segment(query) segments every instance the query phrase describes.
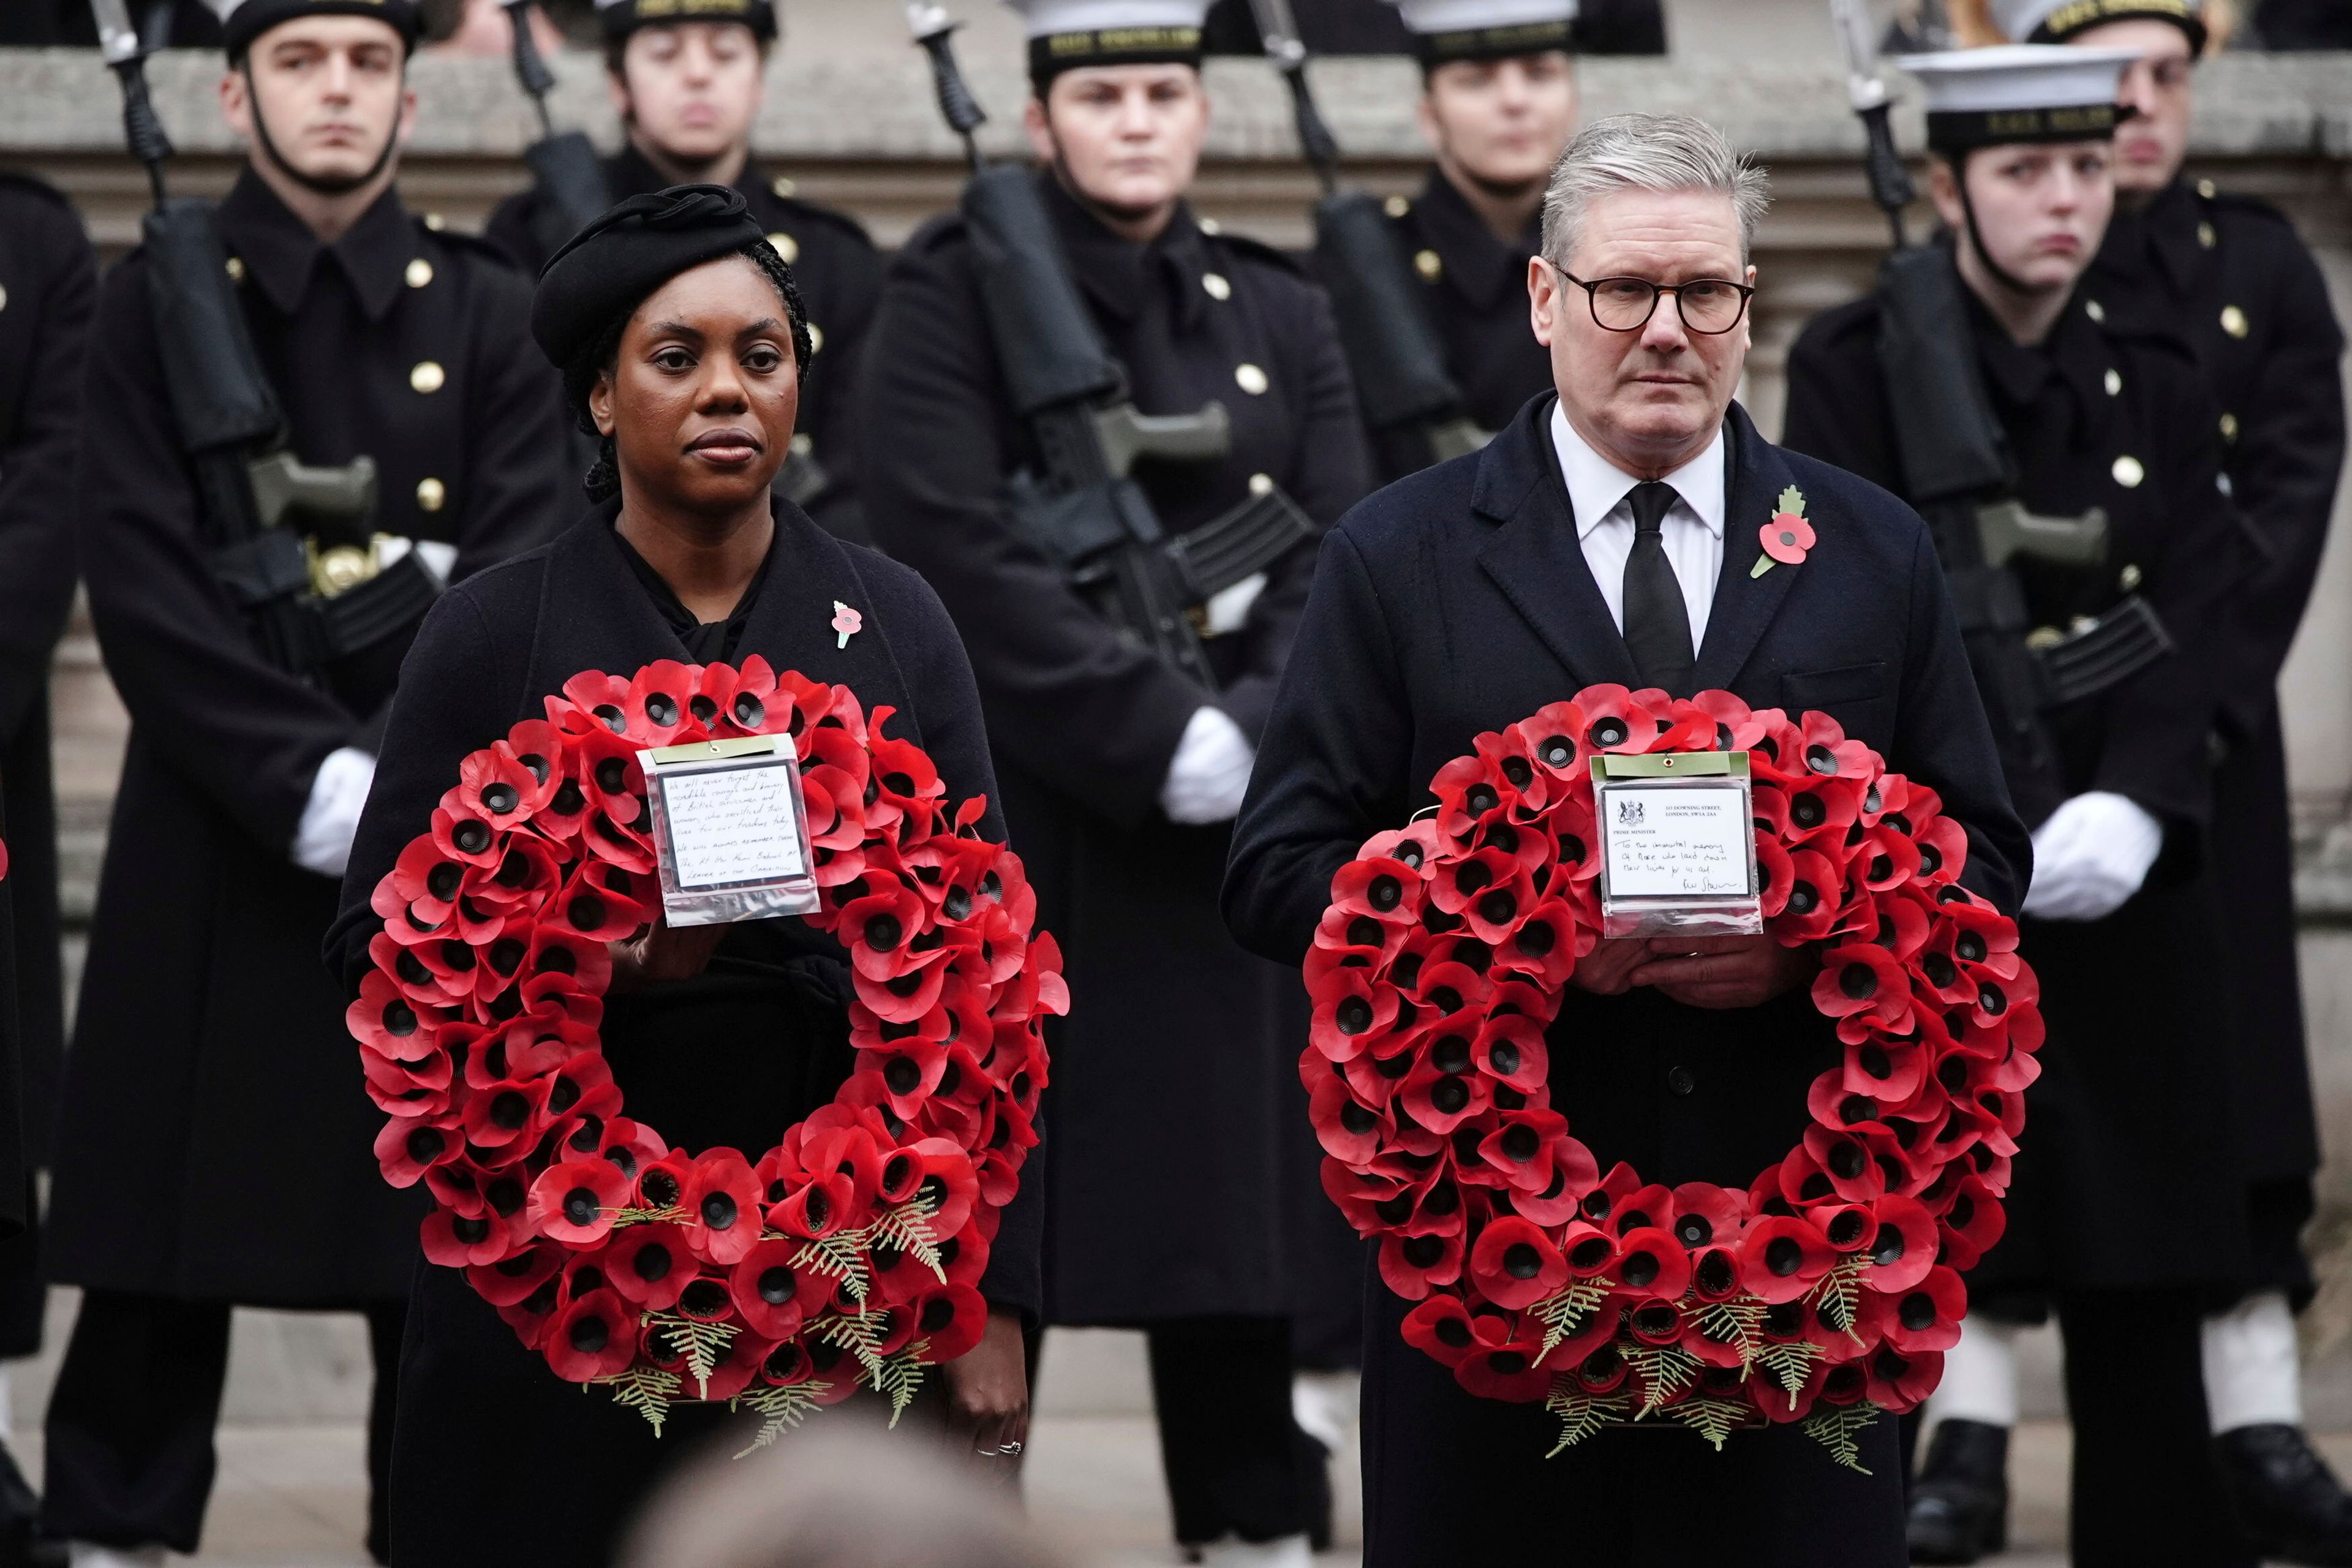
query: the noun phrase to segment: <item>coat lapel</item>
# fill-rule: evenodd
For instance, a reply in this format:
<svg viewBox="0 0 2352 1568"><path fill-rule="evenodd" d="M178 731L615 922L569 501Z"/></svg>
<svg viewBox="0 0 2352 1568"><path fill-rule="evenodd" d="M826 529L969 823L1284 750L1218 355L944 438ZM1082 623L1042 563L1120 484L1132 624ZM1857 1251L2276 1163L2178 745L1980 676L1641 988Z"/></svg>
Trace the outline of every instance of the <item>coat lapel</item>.
<svg viewBox="0 0 2352 1568"><path fill-rule="evenodd" d="M1502 524L1478 554L1479 564L1517 611L1567 668L1580 688L1603 682L1636 685L1636 668L1585 561L1573 512L1551 447L1549 426L1553 399L1539 396L1524 406L1510 426L1485 449L1472 499L1473 509Z"/></svg>
<svg viewBox="0 0 2352 1568"><path fill-rule="evenodd" d="M1729 689L1805 565L1777 563L1759 577L1752 571L1761 552L1760 530L1779 508L1779 496L1793 479L1779 448L1763 440L1743 408L1734 403L1726 415L1730 444L1723 560L1703 645L1697 654L1695 674L1696 690ZM1823 525L1812 518L1817 531Z"/></svg>

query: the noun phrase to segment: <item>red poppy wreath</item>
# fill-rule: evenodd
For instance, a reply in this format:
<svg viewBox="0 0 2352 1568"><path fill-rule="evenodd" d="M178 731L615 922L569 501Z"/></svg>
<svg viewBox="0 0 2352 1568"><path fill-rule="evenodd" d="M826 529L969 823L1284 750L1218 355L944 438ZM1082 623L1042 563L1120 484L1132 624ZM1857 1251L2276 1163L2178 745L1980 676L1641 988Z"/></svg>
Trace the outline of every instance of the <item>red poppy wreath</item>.
<svg viewBox="0 0 2352 1568"><path fill-rule="evenodd" d="M2014 923L1958 883L1968 843L1932 790L1906 780L1825 715L1757 711L1721 690L1682 700L1604 684L1494 734L1436 774L1434 812L1371 839L1339 873L1304 970L1314 1004L1311 1042L1301 1059L1330 1195L1378 1249L1384 1281L1414 1306L1402 1331L1476 1395L1547 1405L1564 1423L1559 1450L1609 1424L1669 1416L1719 1444L1733 1428L1800 1421L1843 1462L1859 1468L1856 1433L1879 1413L1910 1411L1934 1388L1965 1307L1959 1274L1993 1244L2042 1034L2036 978L2018 955ZM1821 953L1811 996L1843 1044L1843 1061L1813 1081L1802 1142L1743 1191L1703 1184L1653 1185L1622 1162L1604 1176L1548 1092L1547 1034L1575 964L1600 939L1592 754L1735 751L1750 752L1758 871L1769 933Z"/></svg>
<svg viewBox="0 0 2352 1568"><path fill-rule="evenodd" d="M1014 1194L1047 1070L1042 1019L1067 1009L1057 944L1034 929L1035 900L1016 855L977 836L982 800L951 808L933 763L918 746L882 735L892 709L866 713L849 689L772 670L756 657L739 668L656 662L631 679L584 672L501 741L464 759L457 781L372 896L384 924L348 1023L361 1047L369 1091L391 1119L374 1144L385 1177L398 1187L424 1181L436 1204L422 1230L428 1259L465 1269L474 1287L562 1378L606 1385L659 1427L673 1401L725 1401L767 1416L756 1447L866 1384L904 1409L924 1373L976 1344L987 1313L978 1288L1003 1207ZM661 904L639 749L767 732L794 737L822 903L807 919L846 947L856 991L847 1009L857 1066L834 1099L762 1154L672 1149L654 1128L628 1119L598 1037L614 942L644 930Z"/></svg>

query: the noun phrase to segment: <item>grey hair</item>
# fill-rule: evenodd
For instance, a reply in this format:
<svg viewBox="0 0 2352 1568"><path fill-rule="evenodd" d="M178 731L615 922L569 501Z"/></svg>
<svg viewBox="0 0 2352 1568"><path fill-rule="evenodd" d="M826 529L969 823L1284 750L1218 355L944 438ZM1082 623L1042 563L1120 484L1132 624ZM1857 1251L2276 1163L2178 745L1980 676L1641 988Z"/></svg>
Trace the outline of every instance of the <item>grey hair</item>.
<svg viewBox="0 0 2352 1568"><path fill-rule="evenodd" d="M1581 236L1582 226L1594 200L1620 190L1716 192L1730 199L1740 228L1741 260L1748 260L1757 226L1769 205L1769 175L1746 154L1736 153L1719 130L1692 116L1625 113L1601 120L1581 130L1553 165L1542 205L1541 255L1557 268L1565 268Z"/></svg>

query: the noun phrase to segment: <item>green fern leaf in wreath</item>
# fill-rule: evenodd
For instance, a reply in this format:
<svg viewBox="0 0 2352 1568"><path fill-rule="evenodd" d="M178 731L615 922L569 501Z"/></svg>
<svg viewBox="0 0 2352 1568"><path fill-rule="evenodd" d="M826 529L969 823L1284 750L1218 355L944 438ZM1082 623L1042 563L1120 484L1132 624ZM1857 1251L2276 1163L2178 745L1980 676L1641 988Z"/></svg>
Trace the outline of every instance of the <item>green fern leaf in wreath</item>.
<svg viewBox="0 0 2352 1568"><path fill-rule="evenodd" d="M1537 1305L1532 1310L1545 1326L1544 1341L1536 1363L1539 1364L1565 1339L1582 1330L1588 1318L1608 1298L1613 1284L1603 1278L1573 1283L1559 1294Z"/></svg>
<svg viewBox="0 0 2352 1568"><path fill-rule="evenodd" d="M822 1408L820 1398L831 1386L820 1382L787 1386L768 1386L740 1394L729 1403L730 1410L748 1407L766 1418L751 1444L733 1457L739 1460L758 1450L773 1446L786 1431L793 1429Z"/></svg>
<svg viewBox="0 0 2352 1568"><path fill-rule="evenodd" d="M707 1321L670 1313L646 1313L642 1321L646 1327L655 1328L686 1358L687 1373L695 1379L698 1389L698 1397L708 1398L708 1381L740 1330L738 1324Z"/></svg>
<svg viewBox="0 0 2352 1568"><path fill-rule="evenodd" d="M1643 1402L1634 1418L1646 1417L1696 1379L1703 1363L1676 1345L1633 1345L1622 1352L1643 1393Z"/></svg>
<svg viewBox="0 0 2352 1568"><path fill-rule="evenodd" d="M1553 1458L1607 1426L1624 1423L1631 1417L1629 1404L1622 1397L1588 1395L1564 1378L1557 1380L1545 1405L1548 1411L1562 1419L1562 1431L1559 1439L1546 1457Z"/></svg>
<svg viewBox="0 0 2352 1568"><path fill-rule="evenodd" d="M1869 1260L1866 1255L1858 1254L1840 1260L1822 1279L1808 1298L1823 1323L1852 1337L1857 1344L1862 1342L1857 1328L1863 1277Z"/></svg>
<svg viewBox="0 0 2352 1568"><path fill-rule="evenodd" d="M1757 1354L1756 1363L1772 1373L1789 1396L1791 1411L1810 1377L1814 1363L1822 1355L1821 1348L1807 1340L1769 1342Z"/></svg>
<svg viewBox="0 0 2352 1568"><path fill-rule="evenodd" d="M1827 1447L1835 1462L1866 1476L1873 1473L1859 1462L1858 1435L1873 1424L1879 1414L1878 1407L1864 1402L1852 1406L1822 1408L1801 1422L1802 1430Z"/></svg>
<svg viewBox="0 0 2352 1568"><path fill-rule="evenodd" d="M944 1262L931 1236L928 1219L937 1205L919 1199L888 1211L867 1229L870 1245L890 1247L914 1257L923 1266L929 1268L943 1284L946 1280Z"/></svg>
<svg viewBox="0 0 2352 1568"><path fill-rule="evenodd" d="M677 1373L641 1364L614 1377L598 1381L611 1388L615 1402L639 1412L649 1422L656 1437L660 1436L670 1407L680 1392L680 1379Z"/></svg>
<svg viewBox="0 0 2352 1568"><path fill-rule="evenodd" d="M1747 1423L1751 1412L1744 1403L1698 1394L1667 1408L1665 1414L1693 1428L1719 1453L1728 1435Z"/></svg>
<svg viewBox="0 0 2352 1568"><path fill-rule="evenodd" d="M803 1243L789 1261L794 1268L810 1268L828 1278L841 1279L851 1300L862 1304L867 1297L870 1286L864 1249L865 1232L839 1233Z"/></svg>
<svg viewBox="0 0 2352 1568"><path fill-rule="evenodd" d="M1698 1327L1704 1336L1718 1343L1738 1347L1743 1373L1754 1365L1759 1354L1758 1341L1765 1318L1765 1306L1753 1297L1742 1297L1700 1305L1697 1310Z"/></svg>

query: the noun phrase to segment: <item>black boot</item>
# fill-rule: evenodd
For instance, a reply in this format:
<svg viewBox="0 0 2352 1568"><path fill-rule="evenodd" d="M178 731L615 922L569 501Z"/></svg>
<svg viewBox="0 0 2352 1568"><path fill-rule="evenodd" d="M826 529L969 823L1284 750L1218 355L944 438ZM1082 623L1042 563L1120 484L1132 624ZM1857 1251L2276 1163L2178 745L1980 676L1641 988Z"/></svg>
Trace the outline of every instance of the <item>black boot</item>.
<svg viewBox="0 0 2352 1568"><path fill-rule="evenodd" d="M1939 1422L1908 1498L1906 1527L1912 1562L1926 1564L1969 1564L2006 1548L2009 1497L2005 1469L2010 1434L2008 1427L1956 1418Z"/></svg>
<svg viewBox="0 0 2352 1568"><path fill-rule="evenodd" d="M2242 1524L2264 1558L2323 1568L2352 1564L2352 1499L2299 1427L2283 1424L2260 1424L2231 1429L2214 1439L2224 1481Z"/></svg>
<svg viewBox="0 0 2352 1568"><path fill-rule="evenodd" d="M0 1568L63 1568L67 1561L65 1543L44 1537L38 1532L39 1500L5 1445L0 1445Z"/></svg>

